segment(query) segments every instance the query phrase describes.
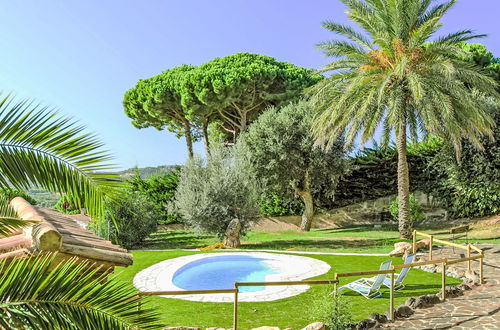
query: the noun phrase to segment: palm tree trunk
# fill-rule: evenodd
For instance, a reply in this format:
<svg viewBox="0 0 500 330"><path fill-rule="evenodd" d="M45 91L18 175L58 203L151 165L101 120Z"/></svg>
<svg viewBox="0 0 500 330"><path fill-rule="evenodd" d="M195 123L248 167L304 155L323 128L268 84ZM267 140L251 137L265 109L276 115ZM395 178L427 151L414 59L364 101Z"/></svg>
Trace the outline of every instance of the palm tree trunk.
<svg viewBox="0 0 500 330"><path fill-rule="evenodd" d="M400 238L405 239L411 238L412 230L412 225L410 217L409 200L410 191L409 190L409 171L407 159L407 152L406 145L407 141L406 132L406 123L405 121L400 124L399 130L396 133L396 143L398 154L398 197L399 201L398 210L398 225L400 234Z"/></svg>
<svg viewBox="0 0 500 330"><path fill-rule="evenodd" d="M187 147L188 151L188 155L189 159L192 159L194 155L193 150L193 143L191 131L191 128L188 121L186 119L183 123L184 127L184 133Z"/></svg>

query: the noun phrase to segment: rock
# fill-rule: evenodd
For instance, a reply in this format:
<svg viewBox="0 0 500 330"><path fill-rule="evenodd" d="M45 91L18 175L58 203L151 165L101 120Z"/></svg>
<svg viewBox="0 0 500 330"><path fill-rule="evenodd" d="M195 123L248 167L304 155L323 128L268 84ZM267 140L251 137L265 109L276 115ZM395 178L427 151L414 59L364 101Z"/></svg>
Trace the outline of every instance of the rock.
<svg viewBox="0 0 500 330"><path fill-rule="evenodd" d="M413 313L414 315L414 310L408 306L404 305L401 305L397 307L394 312L394 316L398 318L405 318L411 316Z"/></svg>
<svg viewBox="0 0 500 330"><path fill-rule="evenodd" d="M446 298L450 298L457 297L463 295L463 293L459 286L447 286L445 289L445 294ZM442 290L440 290L439 293L440 297L442 294Z"/></svg>
<svg viewBox="0 0 500 330"><path fill-rule="evenodd" d="M417 250L426 249L428 249L430 244L430 239L424 239L417 242L416 241L416 246Z"/></svg>
<svg viewBox="0 0 500 330"><path fill-rule="evenodd" d="M169 327L162 329L165 330L202 330L201 328L193 327L181 326L177 326L179 327Z"/></svg>
<svg viewBox="0 0 500 330"><path fill-rule="evenodd" d="M472 270L469 270L465 271L465 278L471 282L474 283L479 283L480 280L478 275L473 271Z"/></svg>
<svg viewBox="0 0 500 330"><path fill-rule="evenodd" d="M409 298L405 301L405 305L406 305L414 309L415 309L415 305L416 299L414 298Z"/></svg>
<svg viewBox="0 0 500 330"><path fill-rule="evenodd" d="M370 319L366 319L358 323L358 324L356 327L356 329L362 330L360 329L370 329L376 327L378 324L376 320Z"/></svg>
<svg viewBox="0 0 500 330"><path fill-rule="evenodd" d="M302 330L327 330L327 326L324 323L320 322L317 322L310 324L303 328Z"/></svg>
<svg viewBox="0 0 500 330"><path fill-rule="evenodd" d="M404 255L406 251L410 251L412 248L412 244L407 242L398 242L394 244L394 250L389 253L390 256L402 256Z"/></svg>
<svg viewBox="0 0 500 330"><path fill-rule="evenodd" d="M227 248L238 248L240 245L240 240L241 224L239 220L240 219L234 218L236 219L231 220L226 230L224 238L224 246Z"/></svg>
<svg viewBox="0 0 500 330"><path fill-rule="evenodd" d="M411 306L413 308L425 308L433 306L433 305L441 302L441 300L438 295L434 294L428 294L430 295L425 295L417 298Z"/></svg>
<svg viewBox="0 0 500 330"><path fill-rule="evenodd" d="M372 313L374 314L371 314L370 318L381 324L384 323L386 323L388 320L387 316L383 314L376 313Z"/></svg>
<svg viewBox="0 0 500 330"><path fill-rule="evenodd" d="M461 283L461 284L457 286L461 289L459 290L466 291L471 290L472 288L469 284L465 283Z"/></svg>
<svg viewBox="0 0 500 330"><path fill-rule="evenodd" d="M271 327L267 326L264 326L260 327L251 329L254 330L280 330L280 328L278 327Z"/></svg>

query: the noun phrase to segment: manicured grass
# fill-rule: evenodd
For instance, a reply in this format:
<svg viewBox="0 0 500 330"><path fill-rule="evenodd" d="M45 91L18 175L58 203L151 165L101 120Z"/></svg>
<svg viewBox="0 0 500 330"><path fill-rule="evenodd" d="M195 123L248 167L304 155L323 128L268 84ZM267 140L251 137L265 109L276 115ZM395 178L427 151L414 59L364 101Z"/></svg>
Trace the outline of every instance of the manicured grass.
<svg viewBox="0 0 500 330"><path fill-rule="evenodd" d="M239 321L241 329L249 329L253 327L266 325L271 326L301 328L314 320L310 318L310 313L319 297L323 296L327 286L315 286L306 292L297 296L271 302L239 303ZM151 297L151 303L161 314L166 326L186 326L209 327L215 326L228 328L232 326L232 311L233 305L229 303L203 303L157 297ZM312 257L322 260L330 264L333 268L326 274L313 279L332 279L334 272L346 272L376 270L387 257L376 257L308 255ZM407 288L395 294L395 306L402 304L409 297L413 297L425 294L436 293L440 288L441 278L440 274L431 274L412 268L406 279ZM164 251L160 252L146 251L135 251L134 256L134 265L127 268L117 269L117 275L120 280L131 282L135 274L141 270L163 260L196 253L183 251ZM383 313L387 309L389 301L389 292L384 289L383 298L368 300L352 292L347 292L346 296L350 303L355 320L360 320L367 317L374 312ZM459 284L457 279L448 278L448 284ZM401 258L393 258L393 264L401 264ZM342 279L343 284L357 278Z"/></svg>
<svg viewBox="0 0 500 330"><path fill-rule="evenodd" d="M302 232L293 230L281 231L252 231L242 238L242 249L260 249L302 251L349 252L387 253L392 250L393 244L400 241L398 231L393 227L375 229L371 226L357 226L359 227L316 230L308 232ZM151 235L142 248L147 249L193 249L207 246L219 241L216 236L210 235L197 236L192 231L184 230L160 231ZM491 243L499 243L499 229L487 230L479 228L470 232L468 242ZM451 237L447 230L443 229L435 230L422 230L428 233L441 233L437 237L442 238ZM456 242L466 242L463 239Z"/></svg>

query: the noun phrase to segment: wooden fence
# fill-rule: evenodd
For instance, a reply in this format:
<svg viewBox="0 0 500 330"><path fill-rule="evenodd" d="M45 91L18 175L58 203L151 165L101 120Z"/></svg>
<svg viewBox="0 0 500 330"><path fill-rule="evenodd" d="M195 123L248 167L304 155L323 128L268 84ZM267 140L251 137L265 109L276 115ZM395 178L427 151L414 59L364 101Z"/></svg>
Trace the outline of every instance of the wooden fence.
<svg viewBox="0 0 500 330"><path fill-rule="evenodd" d="M292 281L260 282L235 282L233 289L201 290L169 291L139 292L139 296L178 295L215 294L229 293L234 295L233 304L233 329L238 330L238 301L239 287L250 286L280 286L303 285L319 285L334 284L334 292L337 292L337 287L340 282L339 278L349 277L385 274L390 274L391 283L390 288L389 311L389 319L394 321L394 281L396 269L400 269L435 264L441 264L441 298L446 300L446 266L463 262L468 262L468 269L471 269L470 261L479 259L480 263L479 271L480 275L480 283L483 284L483 266L484 252L480 249L470 244L465 246L450 242L434 238L433 235L415 231L413 233L413 252L416 253L416 241L417 235L421 235L430 239L429 252L429 260L420 262L416 262L409 264L394 265L388 270L379 270L359 272L339 273L334 273L334 280L314 280ZM459 259L440 259L432 260L432 244L435 242L463 249L468 251L467 257ZM472 257L471 255L472 249L480 254ZM139 310L142 307L138 305Z"/></svg>

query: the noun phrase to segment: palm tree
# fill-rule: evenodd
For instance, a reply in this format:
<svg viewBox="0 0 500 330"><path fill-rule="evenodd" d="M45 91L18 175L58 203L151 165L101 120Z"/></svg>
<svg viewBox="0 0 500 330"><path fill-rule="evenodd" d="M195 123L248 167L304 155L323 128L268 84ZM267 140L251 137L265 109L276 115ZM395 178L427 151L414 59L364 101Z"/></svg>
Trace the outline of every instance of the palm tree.
<svg viewBox="0 0 500 330"><path fill-rule="evenodd" d="M432 36L441 26L440 20L454 4L455 0L437 4L431 0L341 0L348 8L347 14L352 21L359 24L361 29L331 22L322 23L324 27L346 39L323 42L319 46L326 55L335 58L334 62L324 68L332 74L310 89L311 100L318 110L313 129L317 144L326 147L333 145L339 135L345 134L345 139L350 145L360 136L363 144L374 136L377 128L382 127L382 142L387 145L391 136L395 133L398 158L399 231L402 238L410 238L412 226L409 216L409 176L406 150L407 134L414 140L431 135L441 137L453 144L459 156L462 138L468 138L480 148L479 136L492 136L493 121L488 114L487 105L491 97L497 97L495 81L465 59L469 54L459 46L465 42L480 35L475 35L468 29L430 40Z"/></svg>
<svg viewBox="0 0 500 330"><path fill-rule="evenodd" d="M62 117L44 107L37 106L27 101L15 102L12 97L6 96L0 102L0 188L26 189L35 186L71 195L76 206L85 207L93 218L103 218L106 200L119 201L121 193L121 182L117 176L105 172L112 168L108 163L109 155L101 149L102 145L94 135L83 133L83 128L67 118ZM136 311L140 299L131 285L111 279L106 281L85 263L78 263L72 260L58 264L53 270L53 256L37 256L28 258L0 261L0 329L119 329L155 326L156 313L148 309ZM26 225L26 221L20 220L6 199L0 202L0 237Z"/></svg>
<svg viewBox="0 0 500 330"><path fill-rule="evenodd" d="M98 276L97 269L90 269L87 263L78 263L76 259L60 263L56 267L51 268L55 256L48 255L14 260L9 263L5 260L0 261L0 329L135 329L140 328L149 329L158 328L156 312L150 309L136 310L141 300L136 291L131 285L124 282L111 279L106 280L106 274Z"/></svg>

